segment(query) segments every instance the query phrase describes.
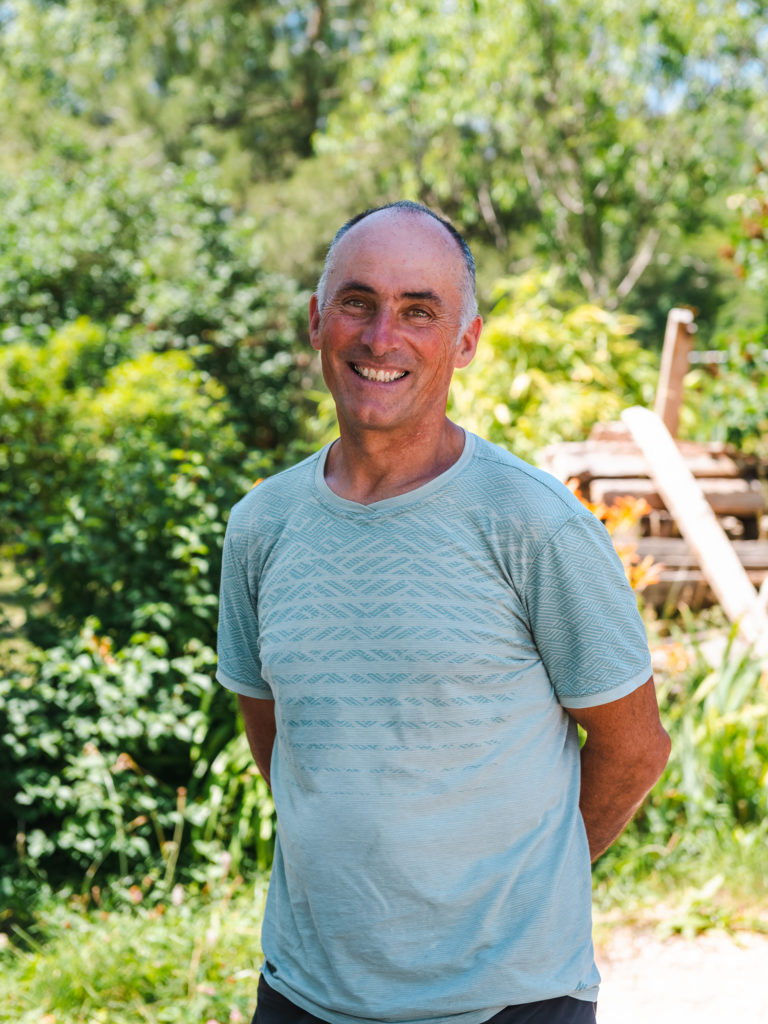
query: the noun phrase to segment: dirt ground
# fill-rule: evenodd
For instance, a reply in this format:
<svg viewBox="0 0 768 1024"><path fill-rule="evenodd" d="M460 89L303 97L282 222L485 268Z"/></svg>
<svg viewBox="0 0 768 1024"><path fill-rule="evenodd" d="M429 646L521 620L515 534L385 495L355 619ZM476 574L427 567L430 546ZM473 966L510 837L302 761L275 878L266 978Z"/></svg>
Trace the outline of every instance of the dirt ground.
<svg viewBox="0 0 768 1024"><path fill-rule="evenodd" d="M692 940L677 936L661 939L657 933L622 927L611 931L597 945L597 961L603 978L598 1005L598 1024L742 1024L768 1024L768 935L744 932L732 935L722 932L708 931Z"/></svg>

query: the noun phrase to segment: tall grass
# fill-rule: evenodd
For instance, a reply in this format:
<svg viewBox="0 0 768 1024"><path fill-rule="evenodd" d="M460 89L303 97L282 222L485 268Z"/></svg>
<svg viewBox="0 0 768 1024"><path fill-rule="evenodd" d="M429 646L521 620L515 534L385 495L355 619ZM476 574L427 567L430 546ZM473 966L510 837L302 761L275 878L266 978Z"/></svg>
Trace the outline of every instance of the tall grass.
<svg viewBox="0 0 768 1024"><path fill-rule="evenodd" d="M631 826L595 867L595 893L598 906L605 910L662 904L668 916L671 907L681 911L684 930L725 924L734 927L768 927L768 808L768 673L763 663L736 645L735 634L730 632L716 668L702 647L679 642L666 645L670 663L662 673L659 694L662 717L672 739L672 752L666 771Z"/></svg>
<svg viewBox="0 0 768 1024"><path fill-rule="evenodd" d="M39 917L35 935L18 931L0 954L0 1021L18 1024L178 1024L238 1024L252 1020L260 962L259 935L266 883L262 875L247 887L240 878L212 893L190 899L175 899L148 909L138 906L129 911L84 910L75 902L54 903Z"/></svg>

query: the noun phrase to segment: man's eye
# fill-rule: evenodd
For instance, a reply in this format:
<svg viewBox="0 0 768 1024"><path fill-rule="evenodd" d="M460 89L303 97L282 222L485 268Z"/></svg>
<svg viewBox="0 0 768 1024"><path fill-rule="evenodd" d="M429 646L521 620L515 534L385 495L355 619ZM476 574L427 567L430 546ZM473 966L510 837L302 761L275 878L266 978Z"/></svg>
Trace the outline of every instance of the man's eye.
<svg viewBox="0 0 768 1024"><path fill-rule="evenodd" d="M429 311L419 307L409 309L409 314L412 318L419 319L427 319L430 315Z"/></svg>

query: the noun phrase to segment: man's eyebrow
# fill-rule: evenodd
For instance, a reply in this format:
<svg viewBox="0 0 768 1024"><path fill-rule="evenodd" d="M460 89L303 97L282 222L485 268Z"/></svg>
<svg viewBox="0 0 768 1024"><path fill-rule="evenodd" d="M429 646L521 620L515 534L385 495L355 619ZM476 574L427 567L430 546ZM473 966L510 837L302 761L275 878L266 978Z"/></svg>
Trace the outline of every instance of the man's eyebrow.
<svg viewBox="0 0 768 1024"><path fill-rule="evenodd" d="M424 290L422 291L411 291L402 293L403 297L419 301L428 301L441 306L444 302L438 294L430 290Z"/></svg>
<svg viewBox="0 0 768 1024"><path fill-rule="evenodd" d="M443 301L437 293L429 289L423 290L407 291L402 293L399 297L411 300L422 301L428 301L438 305L444 305ZM359 281L353 280L342 282L337 292L342 293L356 291L376 295L376 289L369 285Z"/></svg>
<svg viewBox="0 0 768 1024"><path fill-rule="evenodd" d="M375 294L375 289L367 284L357 281L352 280L343 282L339 287L337 292L359 291L370 294Z"/></svg>

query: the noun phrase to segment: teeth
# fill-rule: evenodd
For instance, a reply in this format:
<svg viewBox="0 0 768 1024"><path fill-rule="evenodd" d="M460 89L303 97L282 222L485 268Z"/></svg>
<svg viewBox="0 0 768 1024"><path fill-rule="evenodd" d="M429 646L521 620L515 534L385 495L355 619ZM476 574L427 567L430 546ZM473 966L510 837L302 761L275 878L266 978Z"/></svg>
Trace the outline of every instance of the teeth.
<svg viewBox="0 0 768 1024"><path fill-rule="evenodd" d="M377 370L370 368L353 364L354 370L360 375L366 379L381 382L390 382L401 378L405 376L405 371L397 371Z"/></svg>

